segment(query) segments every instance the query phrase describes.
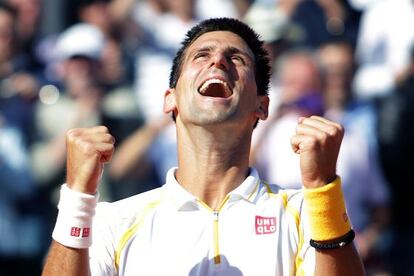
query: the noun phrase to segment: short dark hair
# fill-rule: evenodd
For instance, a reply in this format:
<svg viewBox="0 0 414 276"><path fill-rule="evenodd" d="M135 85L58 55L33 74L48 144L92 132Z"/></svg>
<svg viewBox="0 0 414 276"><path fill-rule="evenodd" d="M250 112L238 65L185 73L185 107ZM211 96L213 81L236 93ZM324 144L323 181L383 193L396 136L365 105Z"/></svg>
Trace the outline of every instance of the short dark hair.
<svg viewBox="0 0 414 276"><path fill-rule="evenodd" d="M259 39L258 34L253 31L248 25L236 19L230 18L211 18L201 22L189 30L181 44L181 48L178 50L174 59L170 74L169 85L170 88L175 88L181 73L183 59L186 51L195 40L205 33L216 31L229 31L241 37L246 43L253 53L255 65L255 75L257 90L259 95L268 95L270 72L270 68L268 55L266 51L263 47L263 41Z"/></svg>

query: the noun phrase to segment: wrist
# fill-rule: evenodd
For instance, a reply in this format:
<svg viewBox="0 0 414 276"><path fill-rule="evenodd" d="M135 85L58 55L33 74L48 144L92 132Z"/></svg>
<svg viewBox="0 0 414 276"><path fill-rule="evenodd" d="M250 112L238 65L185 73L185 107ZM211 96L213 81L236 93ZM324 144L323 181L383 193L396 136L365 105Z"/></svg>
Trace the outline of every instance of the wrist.
<svg viewBox="0 0 414 276"><path fill-rule="evenodd" d="M82 185L70 184L68 181L66 184L67 188L73 191L84 194L93 195L97 194L97 188L95 187L90 187Z"/></svg>
<svg viewBox="0 0 414 276"><path fill-rule="evenodd" d="M307 189L313 189L320 188L330 183L332 183L336 180L337 176L336 173L335 175L328 177L324 178L320 178L312 180L309 180L303 179L303 186Z"/></svg>
<svg viewBox="0 0 414 276"><path fill-rule="evenodd" d="M58 207L59 211L55 227L52 236L54 240L62 244L62 245L74 248L88 248L92 243L92 222L99 195L99 194L92 195L79 192L71 189L65 184L61 186L60 197Z"/></svg>
<svg viewBox="0 0 414 276"><path fill-rule="evenodd" d="M334 181L324 186L312 189L304 189L304 199L305 209L309 217L311 236L313 240L322 242L334 240L347 234L351 229L350 221L347 214L344 200L341 188L341 182L338 176Z"/></svg>

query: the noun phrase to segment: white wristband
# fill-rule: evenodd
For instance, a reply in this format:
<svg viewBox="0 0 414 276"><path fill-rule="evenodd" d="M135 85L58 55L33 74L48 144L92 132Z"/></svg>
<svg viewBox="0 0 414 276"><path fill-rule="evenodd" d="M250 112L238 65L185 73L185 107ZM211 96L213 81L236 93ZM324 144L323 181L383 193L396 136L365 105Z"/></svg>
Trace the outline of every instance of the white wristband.
<svg viewBox="0 0 414 276"><path fill-rule="evenodd" d="M93 195L78 192L68 188L66 184L62 184L60 192L60 198L58 206L59 211L55 227L52 236L53 239L63 245L74 248L89 248L92 243L92 221L99 196L99 192Z"/></svg>

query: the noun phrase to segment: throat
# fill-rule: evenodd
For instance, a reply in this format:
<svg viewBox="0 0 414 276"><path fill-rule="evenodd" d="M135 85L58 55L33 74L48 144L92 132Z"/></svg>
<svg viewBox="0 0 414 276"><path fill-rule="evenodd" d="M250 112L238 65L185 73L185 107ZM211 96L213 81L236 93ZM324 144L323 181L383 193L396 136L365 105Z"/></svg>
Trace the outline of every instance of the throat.
<svg viewBox="0 0 414 276"><path fill-rule="evenodd" d="M204 204L213 210L217 210L225 200L228 194L242 183L245 179L248 172L248 167L244 168L238 167L232 167L218 170L213 168L199 167L193 165L189 170L186 170L180 165L176 175L178 181L183 187L185 189L200 200Z"/></svg>

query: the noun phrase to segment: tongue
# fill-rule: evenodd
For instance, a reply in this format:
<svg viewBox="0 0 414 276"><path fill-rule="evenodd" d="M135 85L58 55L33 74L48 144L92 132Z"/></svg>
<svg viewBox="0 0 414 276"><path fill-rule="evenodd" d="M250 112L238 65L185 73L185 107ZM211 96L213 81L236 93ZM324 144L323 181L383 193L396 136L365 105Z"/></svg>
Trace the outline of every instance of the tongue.
<svg viewBox="0 0 414 276"><path fill-rule="evenodd" d="M223 84L218 83L214 83L209 85L202 95L204 96L215 97L219 97L223 98L227 97L225 89L223 85Z"/></svg>

